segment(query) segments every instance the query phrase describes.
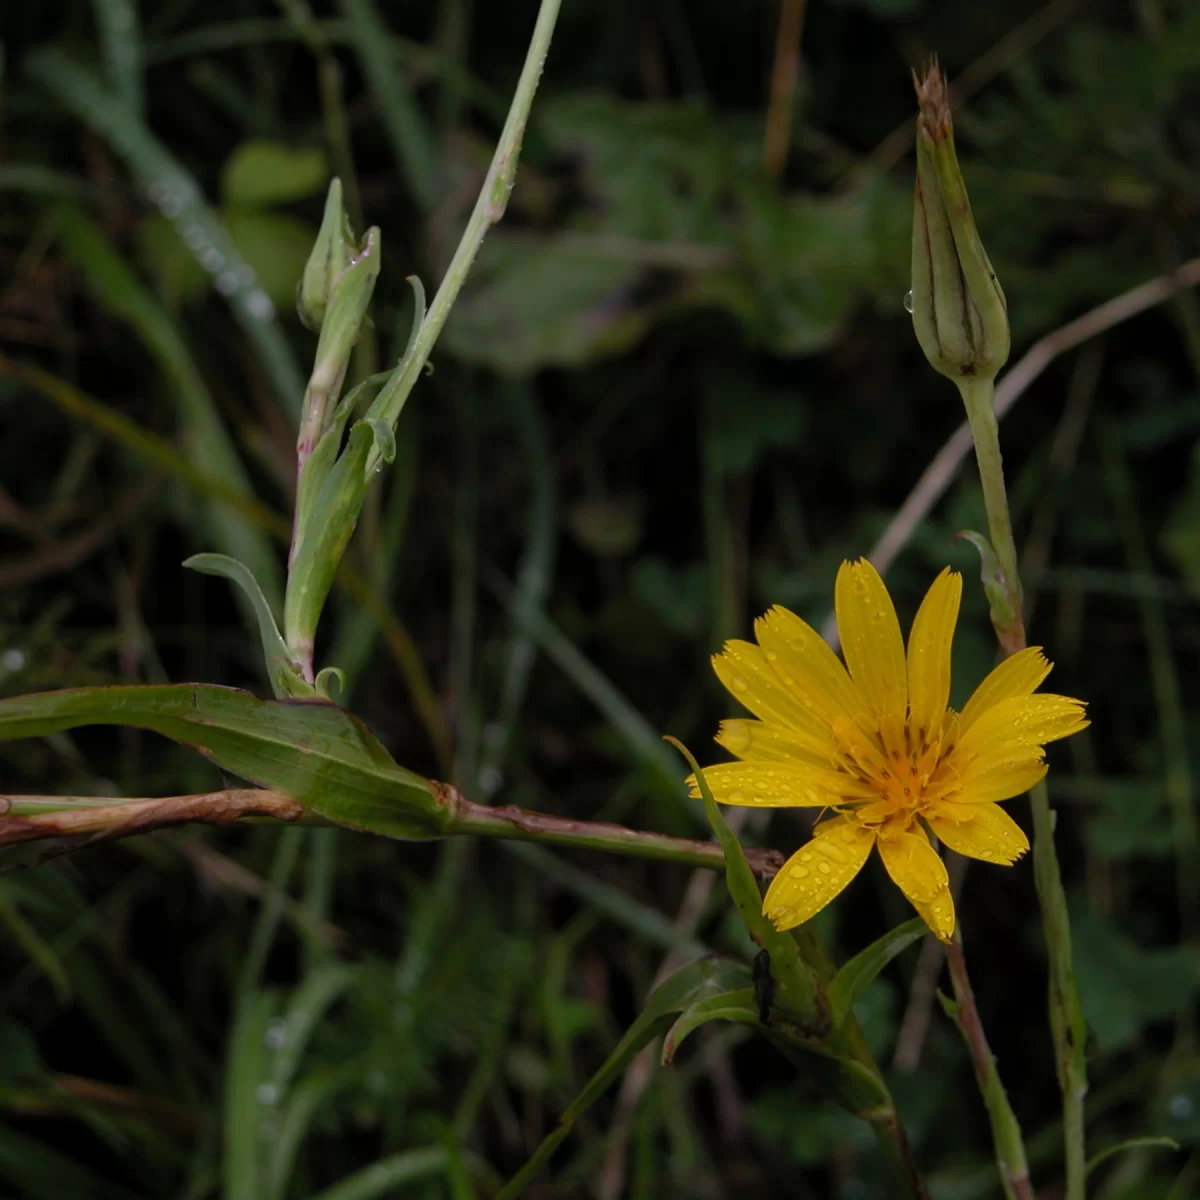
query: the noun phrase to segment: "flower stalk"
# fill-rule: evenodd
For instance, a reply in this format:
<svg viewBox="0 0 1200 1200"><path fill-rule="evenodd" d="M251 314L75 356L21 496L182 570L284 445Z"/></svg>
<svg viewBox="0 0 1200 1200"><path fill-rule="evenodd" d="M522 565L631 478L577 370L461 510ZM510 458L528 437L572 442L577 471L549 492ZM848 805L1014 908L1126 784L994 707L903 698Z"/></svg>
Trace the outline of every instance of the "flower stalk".
<svg viewBox="0 0 1200 1200"><path fill-rule="evenodd" d="M913 240L913 312L915 333L931 365L954 381L963 399L976 452L991 545L981 545L993 622L1005 658L1026 649L1021 587L994 409L994 378L1008 356L1009 336L1004 298L974 223L955 154L946 83L935 63L916 82L919 111L917 123L917 175ZM1049 1012L1063 1101L1066 1178L1065 1200L1084 1200L1086 1171L1083 1101L1087 1091L1083 1020L1073 974L1071 940L1065 895L1054 845L1054 817L1043 782L1029 790L1033 823L1033 865L1049 960ZM995 1071L981 1026L967 1039L990 1114L1002 1175L1019 1142L1019 1133ZM961 1012L970 987L960 949L951 967Z"/></svg>

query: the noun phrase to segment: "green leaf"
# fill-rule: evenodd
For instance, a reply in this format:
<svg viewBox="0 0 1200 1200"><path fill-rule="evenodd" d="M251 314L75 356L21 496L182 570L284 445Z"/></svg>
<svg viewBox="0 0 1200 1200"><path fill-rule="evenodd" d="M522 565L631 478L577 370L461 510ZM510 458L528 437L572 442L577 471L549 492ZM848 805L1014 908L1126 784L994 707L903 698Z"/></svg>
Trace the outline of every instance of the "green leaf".
<svg viewBox="0 0 1200 1200"><path fill-rule="evenodd" d="M190 461L210 470L240 495L252 496L251 482L230 433L179 329L159 300L142 282L101 231L80 209L64 204L56 208L55 219L64 251L86 277L88 285L107 310L130 327L157 362L169 385L164 393L175 406L184 449ZM204 530L220 551L246 563L260 583L263 592L275 602L282 596L282 583L274 549L265 534L251 525L243 514L214 499L206 502ZM185 263L199 271L203 288L204 274L168 224L163 224L167 238L174 238Z"/></svg>
<svg viewBox="0 0 1200 1200"><path fill-rule="evenodd" d="M294 653L307 648L310 655L319 619L343 555L353 533L363 505L368 479L366 472L369 453L389 462L395 455L395 441L388 423L374 418L355 423L345 447L304 514L295 543L285 599L285 638Z"/></svg>
<svg viewBox="0 0 1200 1200"><path fill-rule="evenodd" d="M645 334L655 312L634 303L635 288L646 272L641 265L616 258L604 248L581 249L571 234L541 239L495 232L484 245L470 280L446 324L442 344L464 361L487 366L507 375L527 375L546 366L577 367L626 350Z"/></svg>
<svg viewBox="0 0 1200 1200"><path fill-rule="evenodd" d="M265 1126L274 1106L262 1103L263 1088L266 1081L267 1031L277 1006L276 996L272 991L256 990L238 1007L228 1045L223 1104L224 1142L222 1160L225 1200L254 1200L261 1195L265 1179L264 1150L268 1143Z"/></svg>
<svg viewBox="0 0 1200 1200"><path fill-rule="evenodd" d="M86 725L113 724L149 729L198 749L223 769L261 786L281 791L328 820L360 830L403 839L436 838L452 815L434 784L399 767L365 725L347 711L322 700L262 700L247 692L202 683L161 686L80 688L14 697L0 702L0 740L46 735Z"/></svg>
<svg viewBox="0 0 1200 1200"><path fill-rule="evenodd" d="M1126 1048L1136 1042L1144 1025L1184 1010L1196 997L1200 984L1194 954L1185 947L1147 949L1080 905L1071 907L1074 967L1085 1015L1102 1053Z"/></svg>
<svg viewBox="0 0 1200 1200"><path fill-rule="evenodd" d="M279 698L299 698L312 697L315 693L314 687L306 683L278 629L274 616L252 572L243 563L224 555L208 553L191 556L181 565L202 573L227 578L241 589L254 609L258 622L266 669L275 695Z"/></svg>
<svg viewBox="0 0 1200 1200"><path fill-rule="evenodd" d="M226 161L221 175L221 197L226 205L245 208L258 208L295 201L320 192L328 176L328 166L324 152L317 148L295 148L279 142L251 138L240 144Z"/></svg>
<svg viewBox="0 0 1200 1200"><path fill-rule="evenodd" d="M696 761L687 749L675 739L668 737L693 768L694 778L701 792L709 822L725 856L727 888L753 940L767 950L771 963L771 973L775 983L774 1006L793 1015L807 1032L815 1033L828 1024L828 1014L813 971L801 958L795 940L787 933L780 932L762 912L762 895L737 838L729 828Z"/></svg>
<svg viewBox="0 0 1200 1200"><path fill-rule="evenodd" d="M753 1025L759 1025L758 1005L753 987L739 989L704 998L692 1004L682 1012L668 1031L663 1043L660 1059L662 1065L670 1065L684 1040L696 1029L702 1025L716 1020L724 1020Z"/></svg>
<svg viewBox="0 0 1200 1200"><path fill-rule="evenodd" d="M1010 587L995 551L985 536L972 530L962 530L955 536L972 544L979 553L981 564L981 581L989 603L991 621L1003 644L1006 633L1020 624L1020 618L1012 601Z"/></svg>
<svg viewBox="0 0 1200 1200"><path fill-rule="evenodd" d="M297 281L301 276L316 234L314 227L308 222L285 213L249 211L235 208L223 207L217 213L227 229L234 246L254 273L255 281L280 312L287 312L295 303Z"/></svg>
<svg viewBox="0 0 1200 1200"><path fill-rule="evenodd" d="M1110 1157L1127 1150L1158 1148L1178 1151L1181 1147L1174 1139L1164 1136L1145 1135L1126 1139L1098 1151L1089 1158L1086 1165L1086 1174L1090 1176L1094 1169Z"/></svg>
<svg viewBox="0 0 1200 1200"><path fill-rule="evenodd" d="M749 969L742 963L720 957L706 957L685 965L665 980L648 998L644 1009L602 1065L561 1116L557 1128L544 1139L534 1154L495 1199L512 1200L528 1186L560 1143L567 1137L576 1121L625 1070L629 1063L644 1047L673 1023L672 1018L706 999L746 989L749 982Z"/></svg>
<svg viewBox="0 0 1200 1200"><path fill-rule="evenodd" d="M929 931L922 918L914 918L896 927L875 941L844 964L829 985L827 991L834 1027L840 1027L858 999L883 968L904 949Z"/></svg>

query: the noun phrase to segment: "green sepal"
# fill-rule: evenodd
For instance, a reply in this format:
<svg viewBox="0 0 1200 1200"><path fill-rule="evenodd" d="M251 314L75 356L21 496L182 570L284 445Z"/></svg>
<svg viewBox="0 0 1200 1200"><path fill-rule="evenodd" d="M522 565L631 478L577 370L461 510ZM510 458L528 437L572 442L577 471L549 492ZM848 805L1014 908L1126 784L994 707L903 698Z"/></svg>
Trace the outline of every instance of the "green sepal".
<svg viewBox="0 0 1200 1200"><path fill-rule="evenodd" d="M787 932L781 932L762 912L762 895L737 838L729 828L694 757L678 740L666 737L688 761L703 799L708 820L725 856L725 872L728 891L752 939L769 953L775 986L774 1007L798 1023L809 1033L818 1033L828 1027L829 1018L827 1003L812 968L801 959L795 940Z"/></svg>
<svg viewBox="0 0 1200 1200"><path fill-rule="evenodd" d="M252 606L258 621L265 664L273 692L279 698L306 698L316 695L314 688L304 680L300 669L279 632L274 615L255 577L249 568L232 557L214 553L202 553L190 557L182 562L184 567L206 574L227 578L241 589Z"/></svg>
<svg viewBox="0 0 1200 1200"><path fill-rule="evenodd" d="M916 917L894 928L861 951L842 966L828 986L827 993L834 1028L840 1028L858 999L883 968L912 943L929 932L923 918Z"/></svg>
<svg viewBox="0 0 1200 1200"><path fill-rule="evenodd" d="M661 1065L670 1065L684 1040L699 1027L712 1021L723 1020L756 1026L760 1024L754 988L743 988L705 997L693 1003L683 1010L668 1031L664 1039L660 1056Z"/></svg>
<svg viewBox="0 0 1200 1200"><path fill-rule="evenodd" d="M361 247L352 247L354 252L342 270L332 281L327 308L322 324L313 367L305 393L297 445L300 462L304 462L320 441L329 423L331 411L336 404L355 344L367 312L380 271L381 235L377 226L367 232Z"/></svg>
<svg viewBox="0 0 1200 1200"><path fill-rule="evenodd" d="M334 176L329 185L320 229L297 289L297 312L302 323L314 333L321 330L329 301L333 282L347 266L353 246L353 236L344 207L341 180Z"/></svg>
<svg viewBox="0 0 1200 1200"><path fill-rule="evenodd" d="M285 638L293 653L310 660L317 625L334 578L361 511L367 485L366 464L371 450L388 462L395 456L395 440L390 427L380 420L362 420L351 429L345 449L330 470L315 497L310 512L299 531L290 565L284 613Z"/></svg>

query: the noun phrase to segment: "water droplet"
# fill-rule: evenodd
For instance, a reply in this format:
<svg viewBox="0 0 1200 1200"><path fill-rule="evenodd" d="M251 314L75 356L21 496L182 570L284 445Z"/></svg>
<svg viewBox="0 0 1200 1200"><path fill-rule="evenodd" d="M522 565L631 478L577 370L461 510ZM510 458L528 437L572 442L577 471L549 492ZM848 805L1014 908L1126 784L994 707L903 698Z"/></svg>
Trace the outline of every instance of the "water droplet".
<svg viewBox="0 0 1200 1200"><path fill-rule="evenodd" d="M238 289L238 284L235 272L231 270L222 270L215 276L214 285L217 291L226 296L234 294Z"/></svg>
<svg viewBox="0 0 1200 1200"><path fill-rule="evenodd" d="M768 661L773 662L777 661L778 657L777 652L772 650L768 650L765 655Z"/></svg>
<svg viewBox="0 0 1200 1200"><path fill-rule="evenodd" d="M761 796L755 796L752 797L751 803L755 805L765 805L765 799Z"/></svg>
<svg viewBox="0 0 1200 1200"><path fill-rule="evenodd" d="M913 294L911 290L904 295L903 304L906 311L911 314L914 306L913 301Z"/></svg>
<svg viewBox="0 0 1200 1200"><path fill-rule="evenodd" d="M273 1106L278 1102L280 1089L274 1083L262 1083L257 1088L255 1092L255 1097L259 1104L265 1107Z"/></svg>
<svg viewBox="0 0 1200 1200"><path fill-rule="evenodd" d="M282 1048L286 1040L287 1029L286 1022L280 1018L270 1020L265 1032L265 1042L269 1048L277 1050Z"/></svg>
<svg viewBox="0 0 1200 1200"><path fill-rule="evenodd" d="M732 804L740 804L744 803L745 799L744 793L740 790L734 790L728 794L728 802Z"/></svg>
<svg viewBox="0 0 1200 1200"><path fill-rule="evenodd" d="M791 869L790 875L795 878L803 879L808 877L810 873L807 867L796 866Z"/></svg>
<svg viewBox="0 0 1200 1200"><path fill-rule="evenodd" d="M1171 1098L1168 1104L1168 1111L1173 1120L1184 1121L1191 1117L1194 1107L1193 1103L1190 1097L1179 1092Z"/></svg>
<svg viewBox="0 0 1200 1200"><path fill-rule="evenodd" d="M831 868L828 862L820 862L818 865L818 869L821 874L828 876L831 872Z"/></svg>
<svg viewBox="0 0 1200 1200"><path fill-rule="evenodd" d="M802 862L811 862L813 858L813 853L805 851L801 853L799 857Z"/></svg>
<svg viewBox="0 0 1200 1200"><path fill-rule="evenodd" d="M499 789L503 781L503 774L495 765L487 765L480 771L478 779L480 789L487 795L492 795Z"/></svg>
<svg viewBox="0 0 1200 1200"><path fill-rule="evenodd" d="M212 275L223 270L225 264L225 256L211 243L203 244L197 253L197 258L201 266Z"/></svg>
<svg viewBox="0 0 1200 1200"><path fill-rule="evenodd" d="M255 288L245 297L245 304L247 312L256 319L264 322L270 320L274 314L274 306L268 295L261 288Z"/></svg>
<svg viewBox="0 0 1200 1200"><path fill-rule="evenodd" d="M735 677L732 682L732 685L735 691L744 692L747 688L747 683L745 679L740 677Z"/></svg>
<svg viewBox="0 0 1200 1200"><path fill-rule="evenodd" d="M0 666L7 672L14 672L22 670L27 662L27 657L24 651L18 648L11 648L4 650L0 656Z"/></svg>

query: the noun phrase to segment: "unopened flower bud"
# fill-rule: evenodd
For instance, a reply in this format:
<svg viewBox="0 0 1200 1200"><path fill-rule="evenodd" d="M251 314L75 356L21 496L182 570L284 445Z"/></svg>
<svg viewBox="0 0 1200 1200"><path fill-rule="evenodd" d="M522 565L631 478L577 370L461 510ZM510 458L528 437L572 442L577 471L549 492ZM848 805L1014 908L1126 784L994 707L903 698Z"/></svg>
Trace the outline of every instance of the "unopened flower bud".
<svg viewBox="0 0 1200 1200"><path fill-rule="evenodd" d="M956 382L992 380L1009 356L1010 337L1005 298L977 231L955 150L946 82L935 62L930 64L923 77L914 77L919 106L916 143L917 167L914 206L911 309L916 336L931 366Z"/></svg>
<svg viewBox="0 0 1200 1200"><path fill-rule="evenodd" d="M330 183L319 234L306 264L297 292L297 309L301 322L314 333L320 332L335 282L345 269L356 250L353 234L344 208L341 181L335 177Z"/></svg>

